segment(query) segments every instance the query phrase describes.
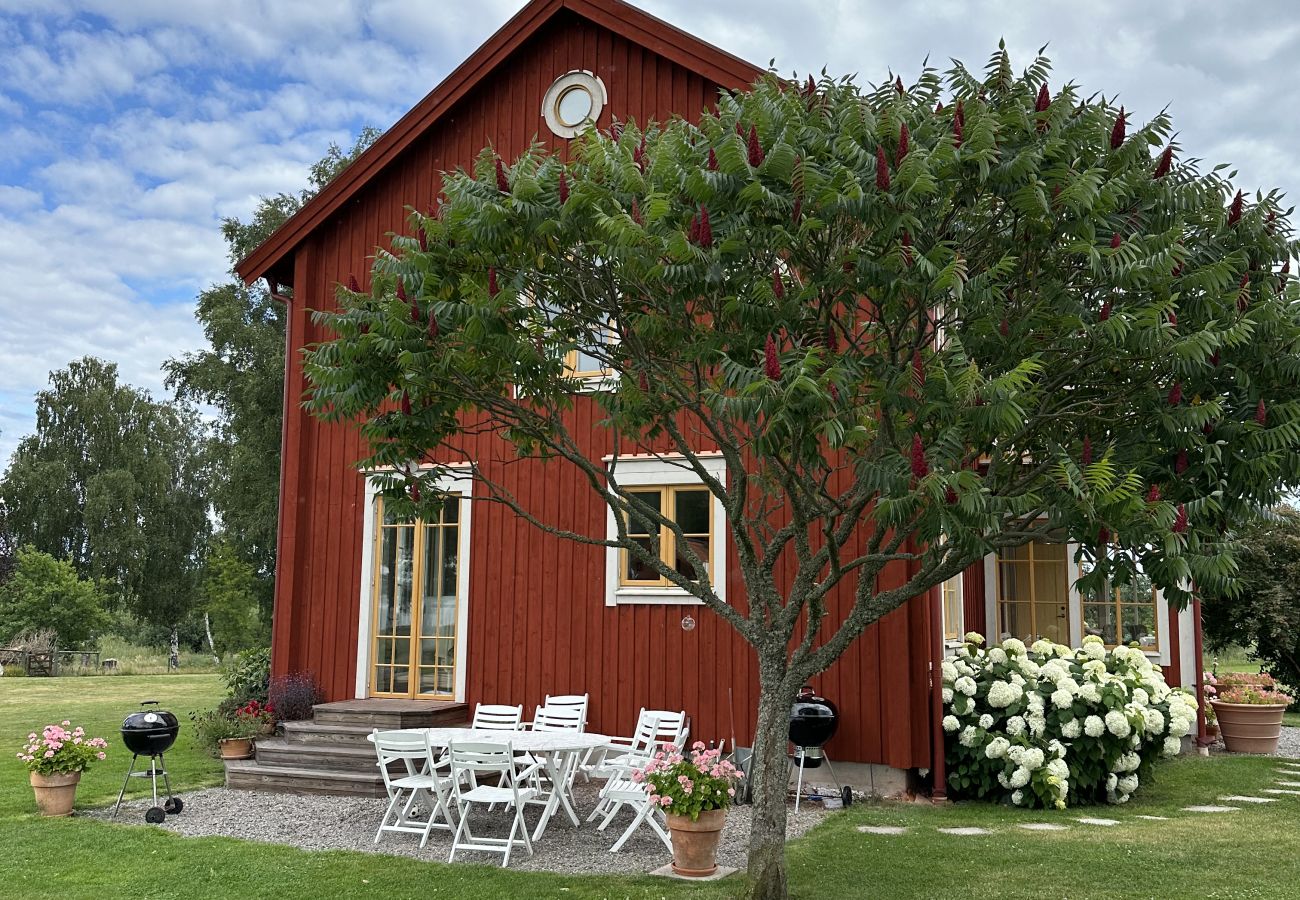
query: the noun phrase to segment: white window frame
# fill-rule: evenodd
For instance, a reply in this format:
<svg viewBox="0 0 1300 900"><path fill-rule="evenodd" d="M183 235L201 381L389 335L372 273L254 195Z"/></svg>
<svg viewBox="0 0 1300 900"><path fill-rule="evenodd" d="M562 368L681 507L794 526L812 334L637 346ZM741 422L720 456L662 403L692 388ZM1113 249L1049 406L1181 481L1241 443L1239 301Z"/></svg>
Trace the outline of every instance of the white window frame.
<svg viewBox="0 0 1300 900"><path fill-rule="evenodd" d="M964 642L965 627L964 618L964 571L938 585L941 623L941 630L944 634L943 640L945 648L955 648L961 646ZM955 631L957 636L954 640L947 637L947 611L943 596L944 586L950 582L955 582L956 586L957 606L957 621Z"/></svg>
<svg viewBox="0 0 1300 900"><path fill-rule="evenodd" d="M1066 563L1071 572L1068 604L1070 644L1074 647L1081 647L1083 636L1082 599L1077 585L1078 571L1075 556L1081 546L1076 542L1067 542ZM1168 620L1168 607L1163 590L1156 588L1155 621L1159 651L1143 651L1153 662L1163 666L1170 665L1170 638ZM986 630L996 632L998 623L997 614L997 577L996 573L997 557L994 552L984 557L984 567ZM998 645L1003 639L1000 633L986 635L989 645Z"/></svg>
<svg viewBox="0 0 1300 900"><path fill-rule="evenodd" d="M621 488L703 485L702 481L686 459L676 455L647 455L630 457L606 456L603 461L614 469L614 477ZM704 605L702 601L678 586L626 586L621 584L622 547L606 548L605 603L607 607L634 604L648 604L693 606ZM721 500L710 493L712 526L709 574L714 592L725 603L727 578L726 565L725 514ZM710 475L726 484L726 463L721 453L695 454L701 464ZM613 508L607 508L607 538L614 541L618 538L617 522Z"/></svg>
<svg viewBox="0 0 1300 900"><path fill-rule="evenodd" d="M457 617L455 700L464 703L466 695L467 652L472 520L473 476L469 464L453 464L452 471L439 478L435 490L443 494L457 494L460 498L458 542L459 560L457 578L457 588L460 600ZM380 488L378 478L393 474L394 469L365 473L365 498L360 587L359 619L355 681L355 696L359 699L368 698L372 643L371 636L374 587L374 550L376 523L376 496ZM432 467L422 466L420 470L425 471Z"/></svg>

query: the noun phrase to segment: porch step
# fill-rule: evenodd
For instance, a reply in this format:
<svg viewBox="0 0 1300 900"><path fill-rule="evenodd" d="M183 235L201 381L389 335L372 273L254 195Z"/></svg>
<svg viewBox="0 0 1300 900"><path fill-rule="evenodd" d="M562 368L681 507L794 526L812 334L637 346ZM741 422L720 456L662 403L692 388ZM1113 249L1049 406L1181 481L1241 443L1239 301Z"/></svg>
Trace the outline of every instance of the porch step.
<svg viewBox="0 0 1300 900"><path fill-rule="evenodd" d="M363 739L362 744L293 742L283 739L263 739L256 742L256 760L264 765L271 766L318 770L376 772L376 756L373 746Z"/></svg>
<svg viewBox="0 0 1300 900"><path fill-rule="evenodd" d="M364 748L371 747L366 738L376 726L335 724L321 724L309 720L282 723L283 732L287 742L293 744L309 744L341 746Z"/></svg>
<svg viewBox="0 0 1300 900"><path fill-rule="evenodd" d="M364 726L367 730L371 728L407 728L451 726L465 723L469 718L468 704L458 702L373 699L337 701L313 706L313 720L319 724Z"/></svg>
<svg viewBox="0 0 1300 900"><path fill-rule="evenodd" d="M382 779L377 771L341 771L266 764L258 759L225 762L227 788L295 794L319 794L373 797L386 796Z"/></svg>

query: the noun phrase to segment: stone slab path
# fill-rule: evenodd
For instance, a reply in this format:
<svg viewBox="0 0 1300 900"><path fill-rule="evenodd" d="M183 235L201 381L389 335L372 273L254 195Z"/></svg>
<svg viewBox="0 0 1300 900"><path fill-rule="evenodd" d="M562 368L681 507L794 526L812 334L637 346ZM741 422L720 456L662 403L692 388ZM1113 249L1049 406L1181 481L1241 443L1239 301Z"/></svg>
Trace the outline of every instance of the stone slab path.
<svg viewBox="0 0 1300 900"><path fill-rule="evenodd" d="M1182 808L1183 812L1198 814L1218 814L1242 811L1245 804L1256 807L1300 797L1300 780L1274 780L1275 787L1261 789L1260 793L1269 796L1247 795L1226 795L1218 797L1216 804L1191 805ZM969 826L935 827L939 833L956 836L981 836L993 834L1004 829ZM1055 832L1071 830L1075 826L1063 823L1045 822L1015 823L1017 829L1035 832ZM863 825L856 827L858 831L866 834L894 836L907 834L912 830L908 827L883 825L877 826ZM1099 817L1077 817L1072 820L1079 825L1110 828L1126 824L1125 820ZM1167 816L1135 814L1128 822L1135 820L1158 822L1170 821L1171 817ZM1280 775L1300 779L1300 767L1275 770Z"/></svg>

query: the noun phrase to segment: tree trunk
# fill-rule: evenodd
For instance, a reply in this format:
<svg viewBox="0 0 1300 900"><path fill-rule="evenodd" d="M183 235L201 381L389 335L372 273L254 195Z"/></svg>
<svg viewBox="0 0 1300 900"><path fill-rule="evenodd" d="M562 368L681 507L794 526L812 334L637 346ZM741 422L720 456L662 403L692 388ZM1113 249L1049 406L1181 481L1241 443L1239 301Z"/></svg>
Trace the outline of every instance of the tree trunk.
<svg viewBox="0 0 1300 900"><path fill-rule="evenodd" d="M753 794L749 846L748 872L753 884L751 896L755 900L785 900L788 894L785 849L787 809L786 803L789 780L788 741L789 714L797 686L786 683L785 660L782 646L775 659L766 659L760 650L760 694L757 725L750 777Z"/></svg>
<svg viewBox="0 0 1300 900"><path fill-rule="evenodd" d="M220 665L220 658L216 652L211 629L209 615L205 610L204 615L204 622L206 637L215 664Z"/></svg>
<svg viewBox="0 0 1300 900"><path fill-rule="evenodd" d="M172 625L170 632L168 666L169 670L179 670L179 643L178 626Z"/></svg>

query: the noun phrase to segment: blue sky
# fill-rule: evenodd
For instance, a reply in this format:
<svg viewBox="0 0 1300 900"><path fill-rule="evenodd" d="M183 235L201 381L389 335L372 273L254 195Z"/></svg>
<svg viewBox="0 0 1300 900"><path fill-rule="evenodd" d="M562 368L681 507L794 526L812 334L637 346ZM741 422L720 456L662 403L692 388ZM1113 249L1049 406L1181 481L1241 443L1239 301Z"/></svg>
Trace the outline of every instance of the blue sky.
<svg viewBox="0 0 1300 900"><path fill-rule="evenodd" d="M196 293L226 276L229 263L218 225L224 216L246 217L260 195L298 190L331 141L347 147L363 124L388 127L523 5L522 0L480 0L470 5L431 0L273 2L267 0L0 0L0 226L0 468L34 420L33 394L45 385L48 372L88 353L118 362L124 379L164 397L160 363L203 344L192 310ZM1279 186L1294 198L1299 192L1300 117L1294 113L1292 68L1300 53L1300 19L1285 0L1245 3L1022 2L798 0L636 0L646 10L760 65L774 58L782 71L823 68L877 82L891 70L914 76L926 56L940 67L955 56L978 68L1004 36L1019 68L1045 43L1055 66L1053 85L1072 79L1088 90L1115 92L1139 121L1170 104L1186 154L1235 164L1241 187Z"/></svg>

